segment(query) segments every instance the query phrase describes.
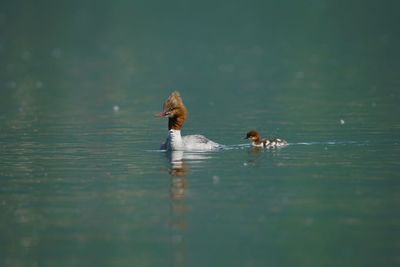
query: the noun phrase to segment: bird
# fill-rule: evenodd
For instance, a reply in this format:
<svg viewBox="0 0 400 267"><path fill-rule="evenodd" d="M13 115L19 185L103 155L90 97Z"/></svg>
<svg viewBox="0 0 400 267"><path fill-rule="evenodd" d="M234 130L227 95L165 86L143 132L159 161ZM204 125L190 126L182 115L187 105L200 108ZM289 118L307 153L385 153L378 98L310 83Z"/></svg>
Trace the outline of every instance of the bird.
<svg viewBox="0 0 400 267"><path fill-rule="evenodd" d="M288 145L288 142L285 140L277 138L266 139L262 139L261 135L255 130L252 130L247 132L246 137L243 139L248 139L251 141L251 145L254 147L269 148L273 148L282 147Z"/></svg>
<svg viewBox="0 0 400 267"><path fill-rule="evenodd" d="M179 92L174 90L169 96L164 103L163 107L163 111L155 115L159 117L164 117L168 118L168 135L165 143L161 145L160 149L164 150L177 151L175 150L194 151L199 150L201 151L214 150L223 148L223 146L209 139L202 135L197 134L195 135L191 135L181 136L181 131L188 117L188 110L185 105Z"/></svg>

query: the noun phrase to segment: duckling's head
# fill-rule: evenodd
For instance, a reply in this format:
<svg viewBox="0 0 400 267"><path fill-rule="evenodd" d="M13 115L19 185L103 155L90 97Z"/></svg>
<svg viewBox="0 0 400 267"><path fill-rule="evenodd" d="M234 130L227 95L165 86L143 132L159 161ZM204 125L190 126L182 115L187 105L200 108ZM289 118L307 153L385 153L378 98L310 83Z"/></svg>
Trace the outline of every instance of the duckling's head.
<svg viewBox="0 0 400 267"><path fill-rule="evenodd" d="M250 130L252 131L247 132L246 137L243 139L249 139L254 142L257 142L261 140L261 137L259 133L255 130Z"/></svg>

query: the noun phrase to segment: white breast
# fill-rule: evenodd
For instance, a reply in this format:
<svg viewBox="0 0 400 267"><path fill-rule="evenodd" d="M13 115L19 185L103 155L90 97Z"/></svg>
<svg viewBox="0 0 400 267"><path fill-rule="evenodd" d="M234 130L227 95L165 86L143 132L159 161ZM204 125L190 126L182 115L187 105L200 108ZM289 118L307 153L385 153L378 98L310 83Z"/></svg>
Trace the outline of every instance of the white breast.
<svg viewBox="0 0 400 267"><path fill-rule="evenodd" d="M181 136L181 132L180 130L176 130L170 129L168 135L166 145L168 150L184 150L184 143Z"/></svg>

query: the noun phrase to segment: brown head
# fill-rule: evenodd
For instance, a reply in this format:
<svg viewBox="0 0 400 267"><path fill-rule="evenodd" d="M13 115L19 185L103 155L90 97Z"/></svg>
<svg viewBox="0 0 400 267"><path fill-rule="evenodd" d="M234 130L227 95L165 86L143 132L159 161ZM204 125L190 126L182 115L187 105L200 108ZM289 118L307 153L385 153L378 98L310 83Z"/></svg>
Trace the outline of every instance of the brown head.
<svg viewBox="0 0 400 267"><path fill-rule="evenodd" d="M261 142L261 138L260 134L256 131L254 130L250 130L252 131L247 132L245 139L249 139L254 142L257 142L255 143Z"/></svg>
<svg viewBox="0 0 400 267"><path fill-rule="evenodd" d="M168 129L180 130L183 126L183 125L187 118L188 114L187 108L185 106L180 96L179 92L175 91L174 92L170 94L170 95L164 103L163 108L163 112L159 113L158 116L164 117L168 117Z"/></svg>

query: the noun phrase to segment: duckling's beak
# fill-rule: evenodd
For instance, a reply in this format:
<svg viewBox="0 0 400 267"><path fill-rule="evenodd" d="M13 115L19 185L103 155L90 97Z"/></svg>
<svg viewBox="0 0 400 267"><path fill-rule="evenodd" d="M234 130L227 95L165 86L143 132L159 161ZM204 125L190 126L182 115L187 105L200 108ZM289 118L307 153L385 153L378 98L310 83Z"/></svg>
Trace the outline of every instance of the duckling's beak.
<svg viewBox="0 0 400 267"><path fill-rule="evenodd" d="M249 139L249 137L247 136L242 139Z"/></svg>

